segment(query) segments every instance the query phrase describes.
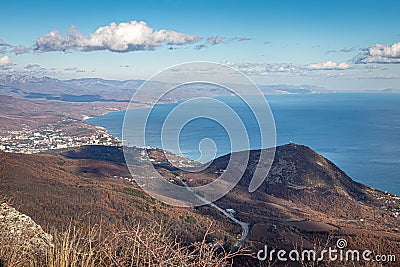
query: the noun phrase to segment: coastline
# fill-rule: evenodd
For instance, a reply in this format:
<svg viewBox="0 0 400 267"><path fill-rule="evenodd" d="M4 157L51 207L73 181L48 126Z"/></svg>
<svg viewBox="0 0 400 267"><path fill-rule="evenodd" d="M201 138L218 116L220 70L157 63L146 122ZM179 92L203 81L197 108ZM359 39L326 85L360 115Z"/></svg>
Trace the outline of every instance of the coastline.
<svg viewBox="0 0 400 267"><path fill-rule="evenodd" d="M396 138L397 128L390 131L382 131L382 126L386 129L391 125L396 125L390 119L395 118L398 109L396 105L399 94L387 93L367 93L294 94L289 95L275 94L270 94L266 96L273 110L277 125L277 145L282 145L291 140L297 143L306 144L335 163L357 181L385 191L400 193L393 188L398 188L398 170L397 165L390 164L393 160L388 159L388 155L397 158L400 151L391 151L395 148L386 144ZM348 111L349 107L355 111L344 121L342 112ZM186 157L194 159L198 157L191 157L189 145L184 153ZM380 109L382 104L392 108L389 113ZM337 104L327 105L329 99L336 99ZM339 131L335 123L340 123L345 130ZM106 118L112 122L122 119L117 117ZM117 122L113 126L115 132L121 123ZM376 138L383 134L386 138L377 138L382 141L377 143ZM386 181L383 186L379 181L383 179ZM382 122L381 117L390 118L387 120ZM139 110L139 106L128 110ZM105 126L106 130L109 134L110 127ZM320 138L315 138L316 133L319 133ZM149 146L159 146L150 142ZM365 168L366 164L375 168ZM298 131L292 131L296 128L304 130ZM97 125L91 122L84 121L92 125ZM351 121L359 121L356 125ZM170 102L161 105L174 104ZM314 111L310 112L310 106ZM328 124L325 118L329 118ZM257 149L256 146L250 149ZM267 97L272 95L272 99ZM372 157L367 155L377 155Z"/></svg>

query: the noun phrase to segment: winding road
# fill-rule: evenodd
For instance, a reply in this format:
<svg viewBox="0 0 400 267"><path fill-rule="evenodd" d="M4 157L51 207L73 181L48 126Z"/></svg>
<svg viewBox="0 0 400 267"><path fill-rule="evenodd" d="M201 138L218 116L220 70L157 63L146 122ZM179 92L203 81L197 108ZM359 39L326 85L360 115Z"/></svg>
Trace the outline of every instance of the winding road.
<svg viewBox="0 0 400 267"><path fill-rule="evenodd" d="M231 252L235 252L240 246L243 241L245 240L249 233L249 225L251 224L244 222L240 221L231 214L229 213L224 209L211 202L195 193L189 185L182 179L181 178L181 183L184 185L187 190L191 192L199 199L205 204L206 204L212 207L220 212L225 216L235 223L241 226L242 230L242 232L241 236L237 241L233 248L232 247Z"/></svg>

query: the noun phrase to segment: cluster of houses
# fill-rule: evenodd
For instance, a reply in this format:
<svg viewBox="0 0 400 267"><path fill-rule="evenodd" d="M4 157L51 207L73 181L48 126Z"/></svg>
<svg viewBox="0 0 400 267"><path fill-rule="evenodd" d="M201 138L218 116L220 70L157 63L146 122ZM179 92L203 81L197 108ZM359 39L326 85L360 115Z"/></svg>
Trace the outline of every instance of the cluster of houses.
<svg viewBox="0 0 400 267"><path fill-rule="evenodd" d="M85 136L73 136L59 129L55 126L50 125L40 130L33 130L26 126L22 130L14 131L10 131L5 135L0 137L0 150L8 152L31 154L49 150L60 149L85 145L105 145L109 146L120 145L121 143L117 138L109 134L103 129L97 129L93 134Z"/></svg>
<svg viewBox="0 0 400 267"><path fill-rule="evenodd" d="M398 218L400 217L400 196L396 195L389 192L385 191L383 195L382 194L378 194L376 190L372 189L369 189L372 191L370 191L376 198L379 202L383 202L384 204L381 208L389 212L390 212L393 217Z"/></svg>

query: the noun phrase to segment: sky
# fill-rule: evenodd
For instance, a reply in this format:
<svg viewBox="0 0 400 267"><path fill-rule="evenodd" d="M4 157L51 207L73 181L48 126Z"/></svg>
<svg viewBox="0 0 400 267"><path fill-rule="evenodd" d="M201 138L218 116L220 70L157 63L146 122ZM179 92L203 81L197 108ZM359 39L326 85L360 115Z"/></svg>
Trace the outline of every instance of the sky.
<svg viewBox="0 0 400 267"><path fill-rule="evenodd" d="M0 21L0 73L11 74L15 73L66 79L88 77L123 80L134 79L146 79L165 68L181 63L195 61L210 61L226 64L243 72L259 84L273 84L314 85L333 90L367 90L400 89L400 19L398 15L400 1L239 1L144 0L140 1L39 1L11 1L2 3Z"/></svg>

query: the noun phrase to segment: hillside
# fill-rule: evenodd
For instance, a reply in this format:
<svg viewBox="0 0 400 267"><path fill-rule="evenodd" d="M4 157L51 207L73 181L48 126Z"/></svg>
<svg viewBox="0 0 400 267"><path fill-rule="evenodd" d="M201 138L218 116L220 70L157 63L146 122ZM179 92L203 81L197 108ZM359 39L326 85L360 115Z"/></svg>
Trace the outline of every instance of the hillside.
<svg viewBox="0 0 400 267"><path fill-rule="evenodd" d="M264 182L256 192L248 193L248 186L260 154L260 150L250 151L250 157L248 165L244 174L238 185L228 195L215 202L218 206L225 209L230 208L236 210L236 218L251 224L250 236L246 239L256 246L266 243L274 247L286 246L291 248L294 243L301 243L305 246L312 247L316 238L323 240L327 238L333 239L343 236L350 236L353 240L353 245L358 245L366 248L377 245L384 247L389 251L395 251L400 249L400 226L399 222L400 198L354 181L345 173L333 163L306 146L292 144L277 147L274 162ZM161 150L149 150L149 156L154 159L155 168L168 179L178 176L187 180L190 185L194 186L206 183L215 179L220 171L226 168L230 155L223 156L217 159L205 170L199 173L183 172L170 165ZM79 149L65 153L64 155L83 158L96 156L102 159L118 160L122 163L122 150L117 148L84 147ZM218 214L211 208L206 206L195 209L201 214Z"/></svg>
<svg viewBox="0 0 400 267"><path fill-rule="evenodd" d="M58 156L42 155L30 155L7 153L0 152L0 196L6 199L16 208L29 216L46 230L55 228L59 230L64 229L71 220L77 225L88 224L101 224L103 228L112 229L130 222L137 221L147 224L151 222L164 222L172 227L180 240L187 244L201 239L210 225L216 229L209 239L228 240L233 240L233 235L241 230L222 216L214 218L210 216L199 214L193 210L167 206L153 199L140 190L132 181L126 167L121 164L97 160L77 159L70 159Z"/></svg>
<svg viewBox="0 0 400 267"><path fill-rule="evenodd" d="M332 244L339 238L346 238L349 243L349 247L353 249L370 249L376 253L392 253L400 250L400 234L399 227L400 197L370 187L354 181L333 163L306 146L293 144L277 147L274 161L270 171L261 187L254 193L248 193L248 186L260 154L260 150L250 151L250 158L246 171L238 185L224 197L214 203L222 208L236 210L235 217L251 225L250 234L246 240L257 248L262 248L265 243L274 248L290 248L301 246L310 249L316 247L316 243L327 244ZM220 172L226 168L230 155L218 158L204 171L200 173L191 173L179 171L168 165L163 156L150 150L150 155L157 161L156 167L162 174L171 169L173 173L188 181L189 186L197 186L209 182L215 179ZM209 207L196 208L200 213L210 209Z"/></svg>
<svg viewBox="0 0 400 267"><path fill-rule="evenodd" d="M250 155L250 163L242 179L237 187L225 197L215 203L220 206L237 210L239 217L253 224L250 238L256 242L267 243L275 247L278 242L289 247L295 242L302 240L304 245L313 246L313 238L319 234L321 239L324 235L337 236L351 236L354 246L373 247L384 240L388 241L387 249L393 251L399 251L400 247L399 217L400 205L400 198L354 181L334 164L306 146L291 144L277 147L275 159L266 180L255 193L248 193L247 189L252 171L257 162L260 151L252 151ZM208 171L210 176L214 170L222 169L226 166L229 156L218 158Z"/></svg>
<svg viewBox="0 0 400 267"><path fill-rule="evenodd" d="M349 243L349 248L370 249L376 253L392 253L400 250L399 218L400 204L399 197L372 188L354 181L330 161L306 146L292 144L278 147L272 167L266 179L259 189L253 193L247 192L251 175L258 160L260 150L250 151L250 160L245 173L238 185L229 194L214 203L224 209L235 209L235 218L250 224L250 232L245 241L245 246L250 246L253 252L266 245L275 248L291 248L300 246L305 248L320 247L324 244L334 244L338 238L346 238ZM210 224L214 231L207 241L218 240L232 248L235 238L240 236L241 229L213 207L204 206L193 209L171 207L154 200L138 188L131 178L124 161L122 149L118 147L87 146L62 152L58 155L26 155L7 153L1 153L0 182L0 196L6 196L14 206L31 217L45 229L57 228L62 229L71 219L77 225L102 223L106 228L113 229L121 225L135 221L140 221L150 225L155 222L166 222L184 244L189 244L200 240ZM157 170L169 179L179 176L185 178L190 186L198 185L215 179L218 172L226 167L230 155L217 158L205 171L198 173L191 173L178 170L169 164L161 150L150 150L150 157L154 158ZM236 260L236 266L256 265L256 260L247 257ZM139 180L142 171L138 160L137 172Z"/></svg>

